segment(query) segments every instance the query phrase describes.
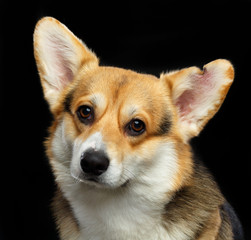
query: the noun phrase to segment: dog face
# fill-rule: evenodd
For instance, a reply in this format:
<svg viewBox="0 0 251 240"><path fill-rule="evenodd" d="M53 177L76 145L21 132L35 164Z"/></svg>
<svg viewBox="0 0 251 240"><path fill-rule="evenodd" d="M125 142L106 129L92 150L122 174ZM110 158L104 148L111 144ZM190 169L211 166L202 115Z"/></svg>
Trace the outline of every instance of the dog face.
<svg viewBox="0 0 251 240"><path fill-rule="evenodd" d="M172 142L172 132L175 127L172 118L174 118L170 98L163 84L160 84L160 80L153 76L138 74L127 70L105 67L99 67L97 70L89 71L88 76L80 74L76 80L76 84L67 93L62 104L62 121L58 131L65 133L54 139L54 145L66 143L72 150L71 162L70 166L71 170L71 174L75 179L86 182L90 184L102 184L102 186L115 187L121 186L127 183L131 180L144 181L143 178L149 178L156 179L162 168L163 172L163 177L167 172L166 181L171 184L171 176L173 176L177 168L174 145ZM61 153L54 150L54 155L59 156Z"/></svg>
<svg viewBox="0 0 251 240"><path fill-rule="evenodd" d="M232 65L226 60L220 59L205 65L203 71L195 67L188 68L163 74L158 78L151 75L141 74L128 70L111 67L101 67L95 54L91 51L61 23L52 18L44 18L37 24L34 36L34 43L35 55L45 98L48 102L55 119L50 131L50 139L47 143L47 150L58 181L65 181L65 178L102 188L119 188L129 184L135 186L140 185L157 186L166 185L163 194L167 191L174 190L180 186L192 170L192 163L188 143L191 138L198 135L208 121L217 112L223 101L233 80L234 74Z"/></svg>

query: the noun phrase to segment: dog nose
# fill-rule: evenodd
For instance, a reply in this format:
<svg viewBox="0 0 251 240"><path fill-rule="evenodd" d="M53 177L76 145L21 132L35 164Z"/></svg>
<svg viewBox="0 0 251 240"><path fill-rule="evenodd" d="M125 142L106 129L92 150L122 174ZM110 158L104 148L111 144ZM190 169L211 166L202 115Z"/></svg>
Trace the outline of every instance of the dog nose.
<svg viewBox="0 0 251 240"><path fill-rule="evenodd" d="M109 165L109 160L105 153L103 151L99 151L89 150L90 151L86 151L81 157L81 159L80 164L83 171L84 172L88 174L92 174L93 175L98 176L105 172L107 169Z"/></svg>

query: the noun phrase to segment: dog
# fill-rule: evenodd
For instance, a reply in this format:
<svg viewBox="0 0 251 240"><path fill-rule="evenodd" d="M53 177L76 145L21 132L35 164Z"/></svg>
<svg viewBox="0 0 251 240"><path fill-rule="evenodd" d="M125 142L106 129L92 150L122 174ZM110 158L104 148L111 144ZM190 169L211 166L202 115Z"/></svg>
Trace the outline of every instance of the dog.
<svg viewBox="0 0 251 240"><path fill-rule="evenodd" d="M215 114L221 106L234 79L234 68L228 60L219 59L206 64L202 70L196 67L190 67L161 74L159 78L155 76L115 67L100 66L97 56L63 24L51 17L44 17L36 25L34 35L34 54L44 94L54 119L49 131L49 136L45 143L47 155L54 174L57 187L52 207L60 238L64 240L184 240L220 240L243 239L242 227L233 209L223 196L212 176L200 160L196 159L189 143L191 139L199 134L206 124Z"/></svg>

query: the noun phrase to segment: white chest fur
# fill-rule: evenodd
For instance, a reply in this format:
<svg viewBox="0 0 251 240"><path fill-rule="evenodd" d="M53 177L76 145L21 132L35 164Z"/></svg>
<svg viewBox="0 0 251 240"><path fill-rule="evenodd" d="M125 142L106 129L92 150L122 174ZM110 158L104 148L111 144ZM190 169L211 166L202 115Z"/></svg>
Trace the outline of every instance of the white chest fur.
<svg viewBox="0 0 251 240"><path fill-rule="evenodd" d="M125 190L113 192L110 190L100 191L100 189L95 189L88 187L83 191L83 185L80 183L71 188L71 193L68 192L67 197L70 201L75 215L78 220L81 230L80 240L140 240L145 239L152 240L165 239L170 239L166 230L161 223L162 218L160 205L153 204L149 199L145 199L132 193L133 190Z"/></svg>

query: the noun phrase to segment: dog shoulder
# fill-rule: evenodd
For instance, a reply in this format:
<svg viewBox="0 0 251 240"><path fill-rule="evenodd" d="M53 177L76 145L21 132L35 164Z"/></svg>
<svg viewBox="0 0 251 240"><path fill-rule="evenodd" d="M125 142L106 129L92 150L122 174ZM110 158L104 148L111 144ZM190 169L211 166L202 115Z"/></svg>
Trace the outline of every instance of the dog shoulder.
<svg viewBox="0 0 251 240"><path fill-rule="evenodd" d="M210 223L211 229L214 228L214 232L219 229L219 218L213 216L219 216L219 207L224 203L224 198L221 193L217 185L212 176L200 161L196 161L193 168L193 173L188 180L187 183L176 192L171 202L168 203L165 207L164 219L166 227L169 229L175 229L172 231L180 232L183 228L184 233L193 239L199 237L202 233L202 231L206 231L206 226Z"/></svg>
<svg viewBox="0 0 251 240"><path fill-rule="evenodd" d="M239 220L230 204L226 201L220 191L218 186L213 177L203 163L196 159L193 167L194 171L186 185L180 188L180 190L175 193L173 199L165 207L164 219L166 228L170 229L174 232L183 232L179 229L183 229L184 234L193 239L202 240L211 238L216 240L227 239L237 239L244 240L243 231Z"/></svg>

